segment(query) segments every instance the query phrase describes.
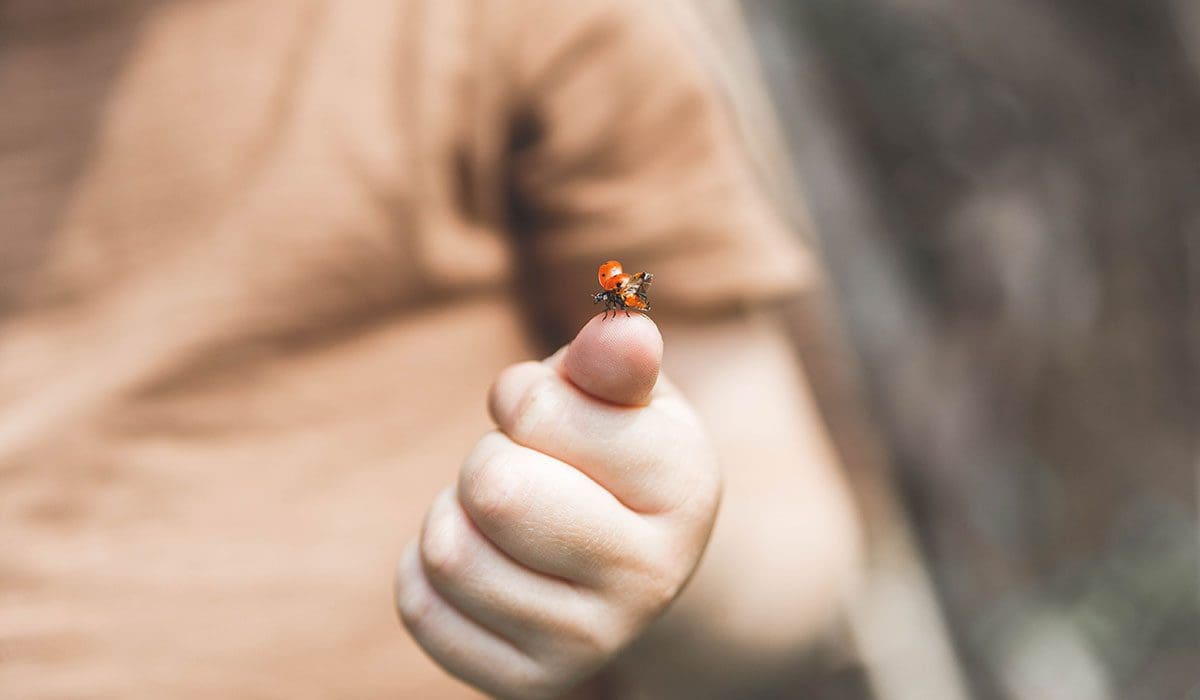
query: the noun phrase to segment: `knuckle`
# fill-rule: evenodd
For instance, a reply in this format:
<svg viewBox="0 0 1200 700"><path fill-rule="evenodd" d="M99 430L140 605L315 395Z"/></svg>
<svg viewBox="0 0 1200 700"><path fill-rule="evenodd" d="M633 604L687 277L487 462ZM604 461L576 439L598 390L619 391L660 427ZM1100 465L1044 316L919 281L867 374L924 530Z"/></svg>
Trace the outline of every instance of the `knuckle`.
<svg viewBox="0 0 1200 700"><path fill-rule="evenodd" d="M548 651L548 656L558 667L578 665L593 667L612 658L633 639L638 635L651 618L641 607L638 597L623 597L619 592L616 596L607 596L596 598L559 619L553 638L553 648Z"/></svg>
<svg viewBox="0 0 1200 700"><path fill-rule="evenodd" d="M683 581L681 576L663 571L653 571L647 573L643 583L647 604L650 609L656 612L666 608L677 597L681 590Z"/></svg>
<svg viewBox="0 0 1200 700"><path fill-rule="evenodd" d="M427 627L434 603L432 596L420 586L411 581L405 581L402 576L397 585L396 606L400 618L404 625L415 634L418 634Z"/></svg>
<svg viewBox="0 0 1200 700"><path fill-rule="evenodd" d="M477 521L495 524L505 524L516 520L523 516L520 492L520 476L511 456L499 450L490 454L464 476L462 487L463 504Z"/></svg>
<svg viewBox="0 0 1200 700"><path fill-rule="evenodd" d="M551 386L551 379L546 378L533 385L524 396L509 428L513 440L522 444L535 444L539 442L539 436L546 430L547 418L560 413L560 403L557 399L556 392Z"/></svg>
<svg viewBox="0 0 1200 700"><path fill-rule="evenodd" d="M510 437L516 442L523 445L536 444L540 435L547 423L547 418L559 414L561 410L561 403L558 399L554 378L547 376L536 380L526 387L507 426Z"/></svg>
<svg viewBox="0 0 1200 700"><path fill-rule="evenodd" d="M458 526L455 515L447 510L442 510L432 515L421 536L420 549L422 564L431 577L435 577L442 580L454 578L464 570L469 562L469 548L463 536L462 528Z"/></svg>
<svg viewBox="0 0 1200 700"><path fill-rule="evenodd" d="M692 568L678 561L679 555L671 553L664 553L643 564L638 573L638 587L642 594L642 607L651 614L656 614L671 604L680 593L686 580L686 573Z"/></svg>
<svg viewBox="0 0 1200 700"><path fill-rule="evenodd" d="M567 633L573 644L581 653L584 658L597 659L608 658L624 645L630 636L626 624L621 623L618 616L610 614L593 618L586 623L573 625Z"/></svg>
<svg viewBox="0 0 1200 700"><path fill-rule="evenodd" d="M569 659L586 658L594 658L608 648L607 628L611 623L617 612L598 602L578 609L560 609L546 637L546 656L560 665Z"/></svg>
<svg viewBox="0 0 1200 700"><path fill-rule="evenodd" d="M489 392L489 409L503 431L519 442L537 428L546 412L547 403L553 401L555 376L541 363L527 362L510 366L500 373Z"/></svg>

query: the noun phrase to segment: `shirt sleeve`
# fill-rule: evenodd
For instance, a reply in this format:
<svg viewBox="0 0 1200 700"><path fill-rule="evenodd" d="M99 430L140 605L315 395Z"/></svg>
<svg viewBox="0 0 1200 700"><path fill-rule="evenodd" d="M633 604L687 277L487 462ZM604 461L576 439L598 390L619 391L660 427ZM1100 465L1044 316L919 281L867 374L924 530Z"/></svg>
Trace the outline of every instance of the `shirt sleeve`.
<svg viewBox="0 0 1200 700"><path fill-rule="evenodd" d="M533 310L573 326L596 312L589 298L599 289L595 270L604 260L619 259L627 272L648 271L656 275L650 295L655 317L715 313L798 294L814 276L810 253L771 205L749 161L726 100L669 13L661 12L659 2L548 2L527 5L512 60L517 83L508 171L510 221L523 268L520 287Z"/></svg>

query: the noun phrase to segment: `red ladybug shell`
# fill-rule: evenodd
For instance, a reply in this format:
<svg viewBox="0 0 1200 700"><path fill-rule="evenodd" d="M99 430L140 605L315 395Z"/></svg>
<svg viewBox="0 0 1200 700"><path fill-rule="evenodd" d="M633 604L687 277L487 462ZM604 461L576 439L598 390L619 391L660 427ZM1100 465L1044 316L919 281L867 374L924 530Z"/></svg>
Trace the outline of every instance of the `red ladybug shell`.
<svg viewBox="0 0 1200 700"><path fill-rule="evenodd" d="M623 268L620 262L614 260L610 260L601 264L598 271L598 277L600 285L605 291L611 291L616 288L618 281L616 278L623 275ZM625 275L626 279L629 276Z"/></svg>

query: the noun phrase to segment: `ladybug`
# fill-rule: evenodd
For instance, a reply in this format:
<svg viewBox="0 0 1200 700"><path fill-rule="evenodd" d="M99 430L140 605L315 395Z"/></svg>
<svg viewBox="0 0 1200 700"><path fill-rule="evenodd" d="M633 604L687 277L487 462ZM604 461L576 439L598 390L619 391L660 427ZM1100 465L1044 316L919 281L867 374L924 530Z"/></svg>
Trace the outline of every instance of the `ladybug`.
<svg viewBox="0 0 1200 700"><path fill-rule="evenodd" d="M653 279L653 275L644 271L632 275L624 272L621 263L615 260L609 260L600 265L598 271L598 279L603 291L594 295L593 303L605 303L605 319L611 310L615 317L616 312L622 310L629 316L629 309L646 312L650 310L647 292Z"/></svg>

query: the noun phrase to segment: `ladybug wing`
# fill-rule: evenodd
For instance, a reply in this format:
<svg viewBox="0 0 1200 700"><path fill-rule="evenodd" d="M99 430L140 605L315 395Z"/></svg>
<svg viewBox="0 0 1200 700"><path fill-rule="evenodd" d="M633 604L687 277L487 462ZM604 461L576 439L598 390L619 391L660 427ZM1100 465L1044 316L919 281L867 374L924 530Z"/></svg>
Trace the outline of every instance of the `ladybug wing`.
<svg viewBox="0 0 1200 700"><path fill-rule="evenodd" d="M625 307L646 311L650 309L647 292L654 276L649 273L637 273L631 277L628 283L619 290L620 297Z"/></svg>
<svg viewBox="0 0 1200 700"><path fill-rule="evenodd" d="M650 310L649 304L645 297L632 294L622 298L622 304L624 308L646 311Z"/></svg>
<svg viewBox="0 0 1200 700"><path fill-rule="evenodd" d="M640 272L632 276L626 285L619 290L623 296L634 295L640 295L645 296L650 286L654 276L650 273Z"/></svg>

